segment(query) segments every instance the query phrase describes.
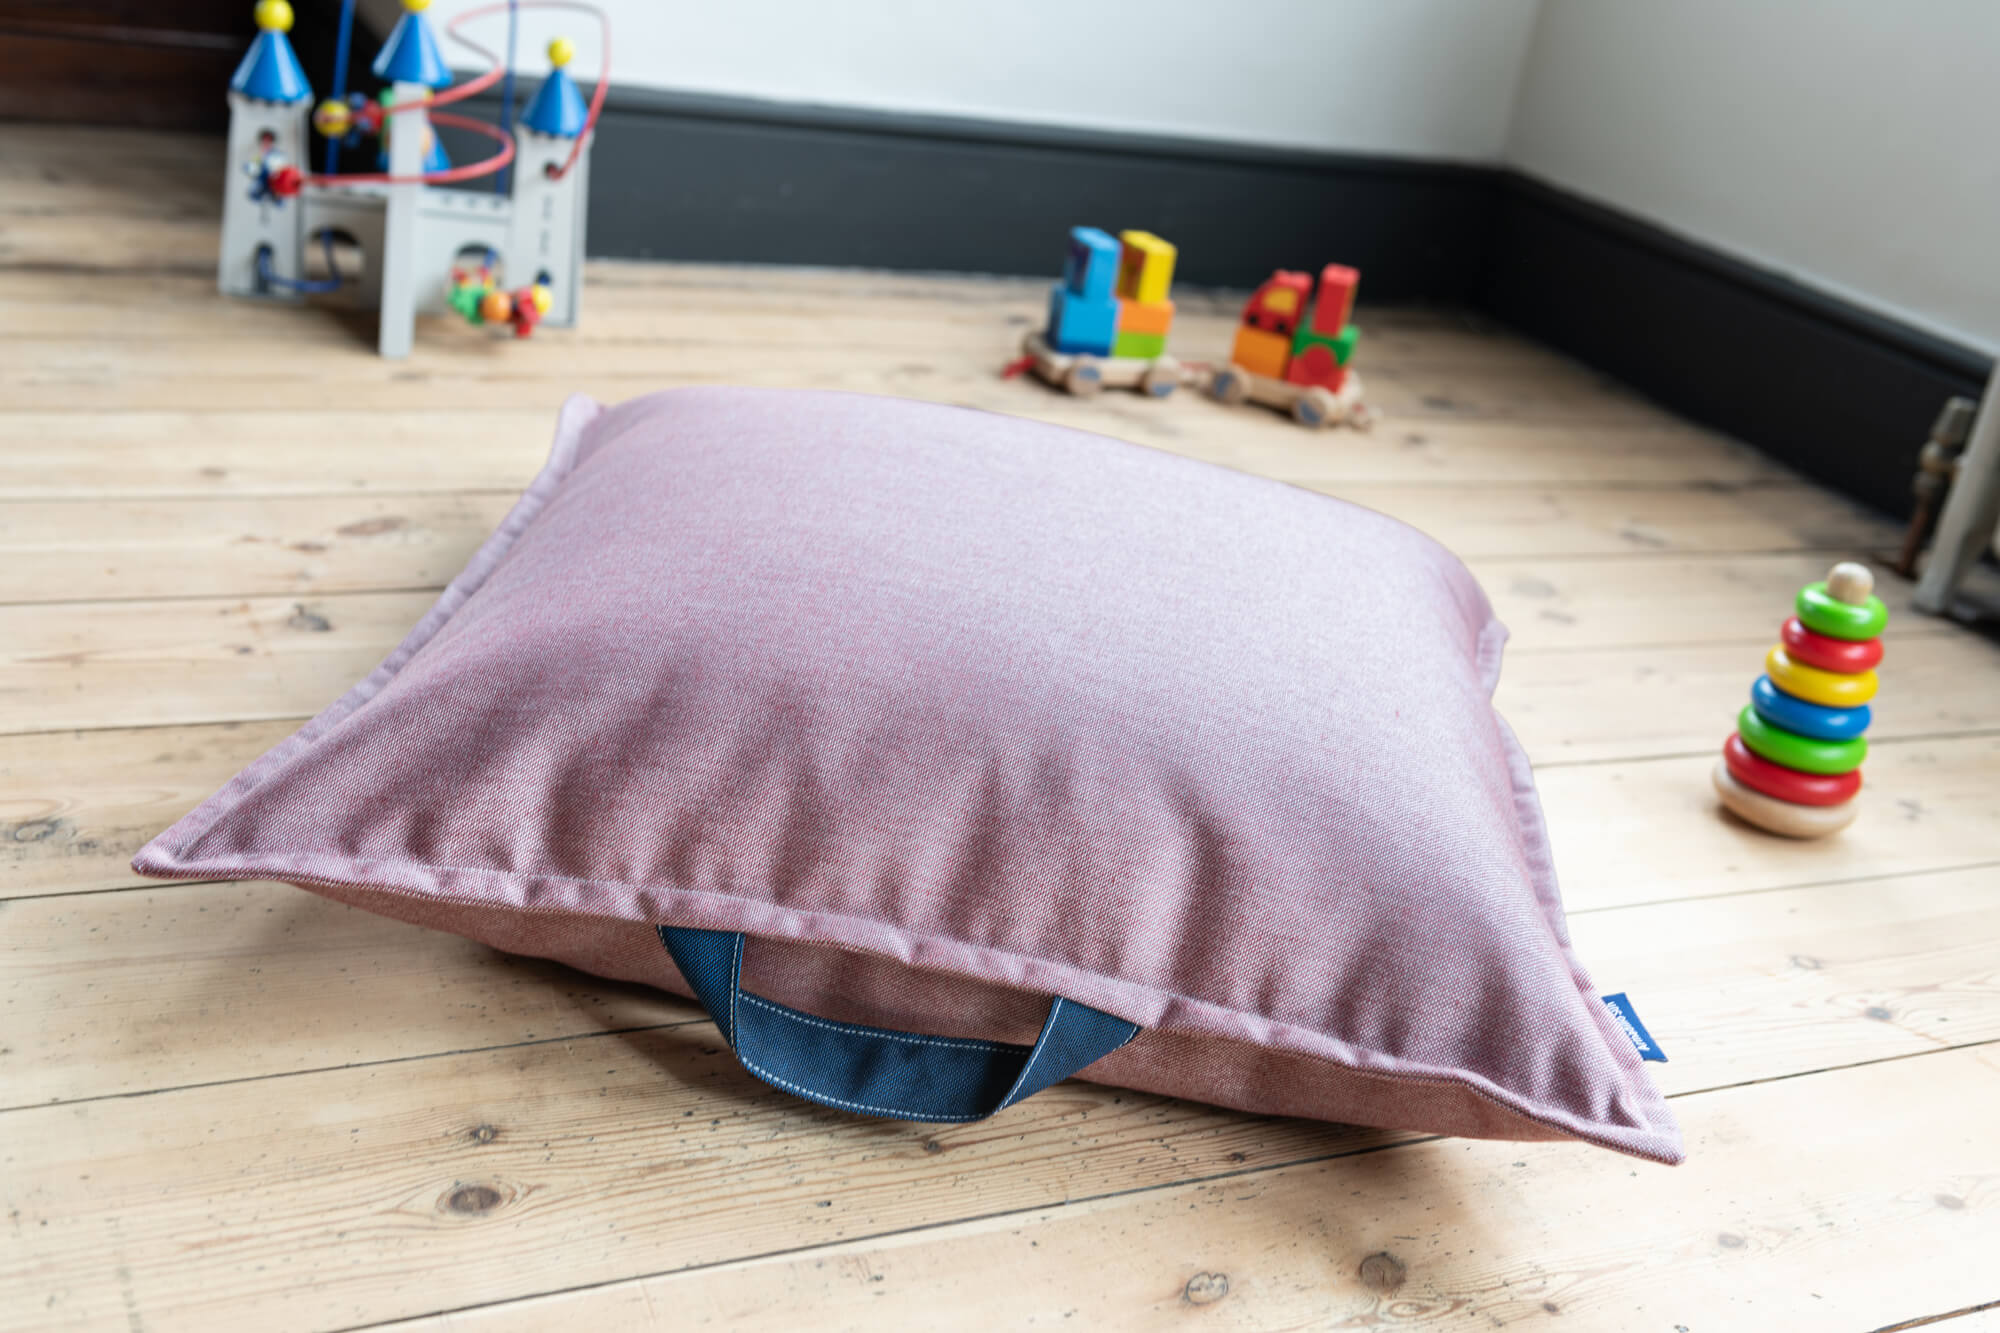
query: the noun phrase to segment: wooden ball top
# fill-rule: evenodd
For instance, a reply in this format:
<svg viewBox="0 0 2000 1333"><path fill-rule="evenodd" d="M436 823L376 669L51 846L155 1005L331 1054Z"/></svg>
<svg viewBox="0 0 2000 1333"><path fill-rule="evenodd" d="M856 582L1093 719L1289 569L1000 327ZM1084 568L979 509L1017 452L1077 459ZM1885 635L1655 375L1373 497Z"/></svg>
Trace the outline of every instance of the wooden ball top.
<svg viewBox="0 0 2000 1333"><path fill-rule="evenodd" d="M1866 605L1873 591L1874 581L1871 569L1857 562L1843 561L1832 567L1825 580L1828 593L1839 601L1854 605Z"/></svg>

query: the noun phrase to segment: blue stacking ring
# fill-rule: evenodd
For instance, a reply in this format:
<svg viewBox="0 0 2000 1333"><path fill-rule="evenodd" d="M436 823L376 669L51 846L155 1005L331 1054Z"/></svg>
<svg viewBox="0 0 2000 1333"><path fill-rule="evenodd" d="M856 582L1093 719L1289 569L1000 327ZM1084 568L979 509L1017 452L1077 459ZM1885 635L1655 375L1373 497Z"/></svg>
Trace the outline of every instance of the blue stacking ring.
<svg viewBox="0 0 2000 1333"><path fill-rule="evenodd" d="M1751 703L1758 715L1774 726L1803 736L1827 740L1848 740L1861 736L1868 728L1872 719L1870 707L1866 704L1847 708L1834 708L1811 703L1787 694L1776 686L1768 676L1759 676L1751 688Z"/></svg>

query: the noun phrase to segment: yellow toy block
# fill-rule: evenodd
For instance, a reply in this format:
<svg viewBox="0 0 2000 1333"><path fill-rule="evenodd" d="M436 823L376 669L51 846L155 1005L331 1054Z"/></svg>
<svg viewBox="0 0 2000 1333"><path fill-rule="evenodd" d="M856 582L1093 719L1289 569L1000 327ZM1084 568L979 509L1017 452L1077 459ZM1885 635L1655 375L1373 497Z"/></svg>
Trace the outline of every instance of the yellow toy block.
<svg viewBox="0 0 2000 1333"><path fill-rule="evenodd" d="M1230 361L1253 374L1283 380L1291 352L1291 340L1283 334L1246 326L1238 327Z"/></svg>
<svg viewBox="0 0 2000 1333"><path fill-rule="evenodd" d="M1170 301L1142 301L1124 298L1120 303L1120 315L1117 328L1119 333L1129 333L1166 336L1170 331L1174 312L1174 303Z"/></svg>
<svg viewBox="0 0 2000 1333"><path fill-rule="evenodd" d="M1167 301L1178 251L1174 245L1148 232L1129 230L1121 233L1119 238L1122 245L1120 269L1116 294L1125 300L1152 303Z"/></svg>

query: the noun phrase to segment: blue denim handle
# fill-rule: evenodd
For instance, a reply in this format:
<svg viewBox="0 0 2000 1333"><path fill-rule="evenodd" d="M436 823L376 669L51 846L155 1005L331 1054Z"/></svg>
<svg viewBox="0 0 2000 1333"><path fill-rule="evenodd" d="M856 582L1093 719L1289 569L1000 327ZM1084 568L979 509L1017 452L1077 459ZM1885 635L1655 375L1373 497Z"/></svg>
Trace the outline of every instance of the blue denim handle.
<svg viewBox="0 0 2000 1333"><path fill-rule="evenodd" d="M1138 1026L1066 998L1056 997L1034 1046L922 1035L821 1019L745 992L740 985L744 934L662 926L657 928L662 943L747 1070L765 1082L813 1102L861 1114L908 1121L957 1122L980 1120L1073 1074L1127 1043L1139 1032Z"/></svg>

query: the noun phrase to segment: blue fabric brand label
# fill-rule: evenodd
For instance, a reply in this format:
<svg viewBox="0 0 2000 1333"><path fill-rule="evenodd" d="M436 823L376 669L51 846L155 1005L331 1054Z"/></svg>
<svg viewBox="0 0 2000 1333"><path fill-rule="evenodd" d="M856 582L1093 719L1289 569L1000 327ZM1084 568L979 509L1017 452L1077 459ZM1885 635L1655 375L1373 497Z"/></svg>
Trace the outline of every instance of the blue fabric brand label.
<svg viewBox="0 0 2000 1333"><path fill-rule="evenodd" d="M1617 1022L1632 1042L1643 1061L1666 1062L1667 1058L1639 1018L1626 994L1622 992L1601 997Z"/></svg>

